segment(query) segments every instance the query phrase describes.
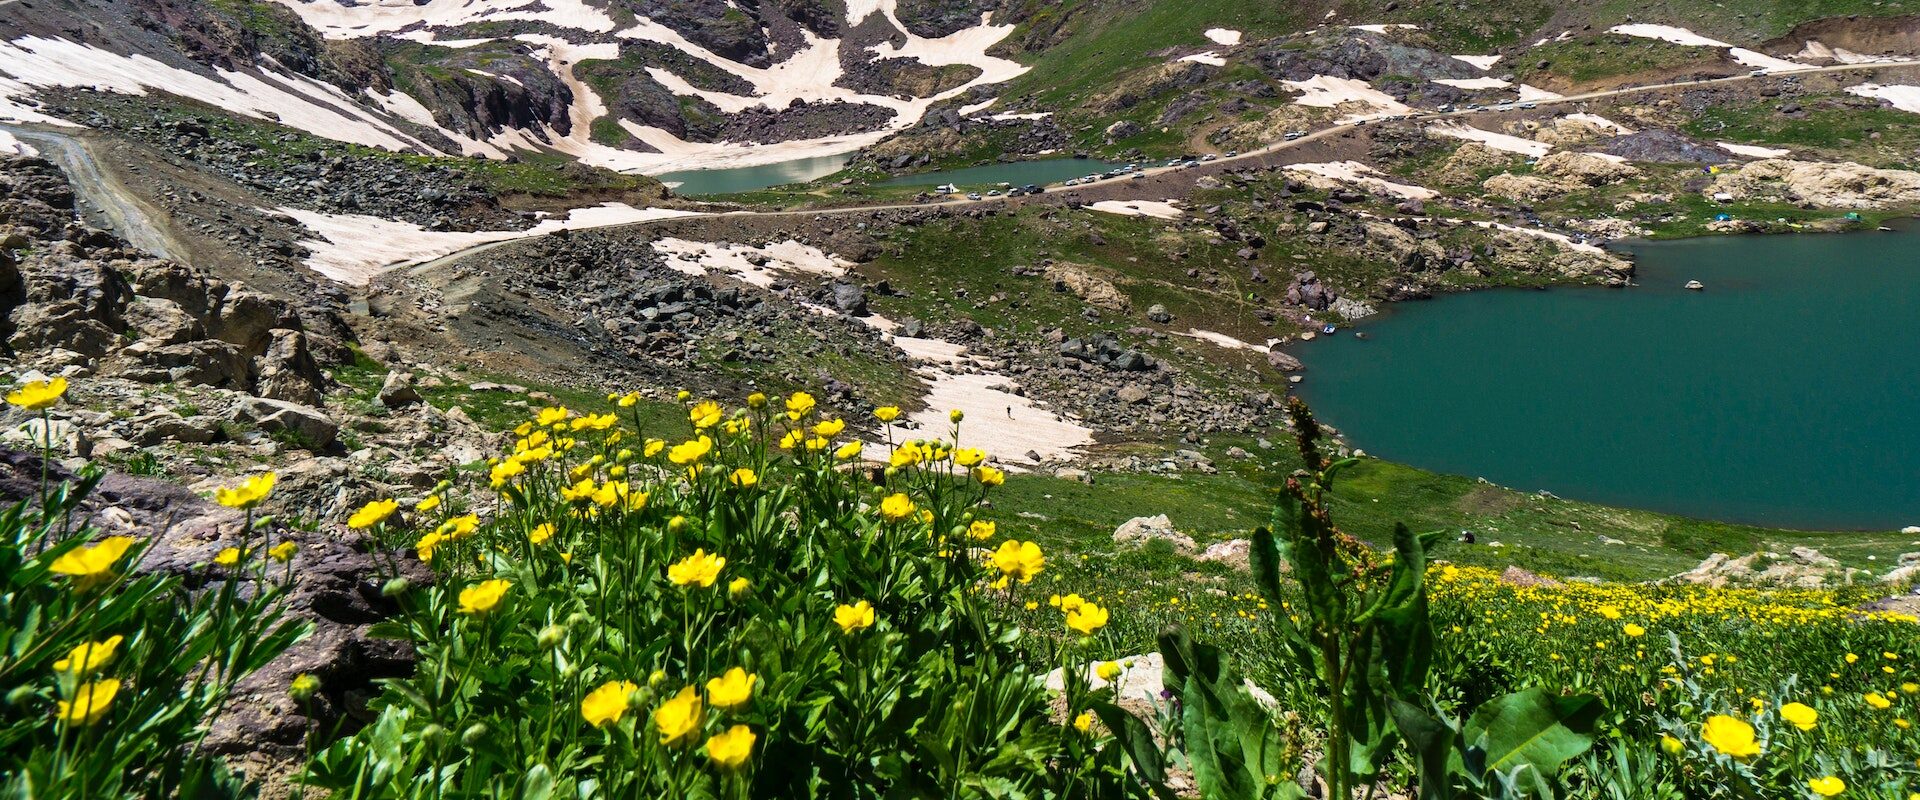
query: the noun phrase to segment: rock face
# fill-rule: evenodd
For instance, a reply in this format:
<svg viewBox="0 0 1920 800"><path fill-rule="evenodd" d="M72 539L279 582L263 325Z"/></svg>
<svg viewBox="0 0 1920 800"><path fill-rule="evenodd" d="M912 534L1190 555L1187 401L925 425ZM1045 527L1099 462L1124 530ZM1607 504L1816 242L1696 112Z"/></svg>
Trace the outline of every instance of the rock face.
<svg viewBox="0 0 1920 800"><path fill-rule="evenodd" d="M1144 546L1155 541L1166 541L1178 552L1190 555L1196 548L1196 544L1190 537L1177 531L1167 516L1163 514L1149 517L1138 517L1130 519L1119 526L1111 537L1116 544L1135 546Z"/></svg>
<svg viewBox="0 0 1920 800"><path fill-rule="evenodd" d="M331 330L346 329L331 309L317 305L304 307L214 278L177 263L147 257L104 232L85 227L73 212L73 196L62 173L38 158L0 157L0 235L6 279L1 281L0 310L7 320L8 343L21 362L57 370L82 367L100 375L153 383L193 384L257 393L266 398L315 405L330 382L322 368L346 357L346 348L333 338L307 330L307 318Z"/></svg>
<svg viewBox="0 0 1920 800"><path fill-rule="evenodd" d="M1784 555L1777 553L1756 553L1736 558L1723 553L1714 553L1693 569L1672 577L1670 582L1718 587L1745 585L1764 585L1815 588L1851 579L1853 571L1842 568L1839 562L1811 548L1797 546Z"/></svg>
<svg viewBox="0 0 1920 800"><path fill-rule="evenodd" d="M1635 162L1666 163L1725 164L1732 159L1726 152L1716 147L1703 144L1671 131L1654 129L1616 137L1607 141L1600 151Z"/></svg>
<svg viewBox="0 0 1920 800"><path fill-rule="evenodd" d="M1558 151L1540 158L1535 165L1538 172L1587 186L1600 186L1618 182L1638 175L1640 171L1629 164L1621 163L1588 153L1569 151Z"/></svg>
<svg viewBox="0 0 1920 800"><path fill-rule="evenodd" d="M1831 208L1875 208L1920 202L1920 172L1871 168L1851 161L1834 163L1768 159L1749 163L1739 170L1718 175L1707 194L1725 193L1738 200L1759 199L1776 199Z"/></svg>
<svg viewBox="0 0 1920 800"><path fill-rule="evenodd" d="M1087 267L1068 263L1054 263L1044 266L1044 277L1053 282L1058 290L1072 293L1090 305L1104 309L1123 312L1131 309L1131 300L1111 282L1093 275Z"/></svg>

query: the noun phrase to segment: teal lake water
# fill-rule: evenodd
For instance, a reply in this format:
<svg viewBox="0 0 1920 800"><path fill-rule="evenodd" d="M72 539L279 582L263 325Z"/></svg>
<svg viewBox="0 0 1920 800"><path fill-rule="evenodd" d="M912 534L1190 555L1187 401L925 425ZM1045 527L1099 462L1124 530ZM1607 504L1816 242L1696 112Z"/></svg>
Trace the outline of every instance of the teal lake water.
<svg viewBox="0 0 1920 800"><path fill-rule="evenodd" d="M683 196L745 192L794 183L805 183L833 173L842 168L850 158L850 153L786 161L772 164L724 169L698 170L664 173L654 177L667 184L680 184L673 187L674 193Z"/></svg>
<svg viewBox="0 0 1920 800"><path fill-rule="evenodd" d="M1295 348L1308 368L1299 390L1321 416L1372 455L1442 472L1478 476L1517 489L1719 520L1809 529L1887 529L1920 524L1920 227L1893 232L1787 236L1721 236L1627 246L1638 257L1637 287L1485 291L1399 305L1360 326L1368 340L1342 333ZM1683 289L1689 279L1706 284L1702 293Z"/></svg>

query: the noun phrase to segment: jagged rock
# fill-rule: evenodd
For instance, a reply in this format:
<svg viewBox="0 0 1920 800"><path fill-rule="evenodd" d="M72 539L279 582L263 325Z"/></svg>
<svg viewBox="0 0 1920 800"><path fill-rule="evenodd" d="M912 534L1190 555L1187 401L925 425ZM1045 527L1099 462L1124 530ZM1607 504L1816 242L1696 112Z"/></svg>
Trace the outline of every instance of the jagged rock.
<svg viewBox="0 0 1920 800"><path fill-rule="evenodd" d="M1093 275L1088 268L1073 264L1057 263L1046 267L1043 274L1046 279L1053 282L1058 289L1074 294L1090 305L1100 308L1123 312L1132 307L1129 298L1111 282Z"/></svg>
<svg viewBox="0 0 1920 800"><path fill-rule="evenodd" d="M1296 372L1304 369L1304 364L1296 357L1278 348L1274 348L1269 350L1266 356L1269 365L1276 370L1283 372Z"/></svg>
<svg viewBox="0 0 1920 800"><path fill-rule="evenodd" d="M134 440L139 446L150 447L167 441L200 444L212 442L220 433L217 423L210 418L203 416L184 418L170 411L161 410L130 419L129 426L135 431Z"/></svg>
<svg viewBox="0 0 1920 800"><path fill-rule="evenodd" d="M1888 572L1881 580L1885 583L1904 586L1920 581L1920 552L1910 552L1899 555L1898 566Z"/></svg>
<svg viewBox="0 0 1920 800"><path fill-rule="evenodd" d="M1250 568L1251 541L1244 539L1233 539L1209 545L1196 559L1202 561L1223 563L1239 570L1245 570Z"/></svg>
<svg viewBox="0 0 1920 800"><path fill-rule="evenodd" d="M1188 536L1177 531L1167 516L1163 514L1149 517L1135 517L1123 523L1115 530L1112 539L1116 544L1142 546L1154 541L1165 541L1172 545L1177 552L1190 555L1196 548L1196 543Z"/></svg>
<svg viewBox="0 0 1920 800"><path fill-rule="evenodd" d="M854 316L865 316L868 312L868 302L864 289L857 285L849 283L840 282L832 285L831 290L831 300L834 307L841 312Z"/></svg>
<svg viewBox="0 0 1920 800"><path fill-rule="evenodd" d="M118 334L76 301L58 301L45 303L29 303L15 308L9 317L14 333L8 338L8 345L16 351L22 351L58 348L70 350L94 357L105 355L119 340Z"/></svg>
<svg viewBox="0 0 1920 800"><path fill-rule="evenodd" d="M264 352L273 339L275 329L300 327L298 320L285 303L269 296L249 291L229 291L214 317L206 321L209 334L215 338L238 345L247 354L258 354Z"/></svg>
<svg viewBox="0 0 1920 800"><path fill-rule="evenodd" d="M263 397L311 406L319 405L323 402L322 389L327 379L309 349L307 337L303 332L282 328L269 331L270 340L265 352L258 359L256 395Z"/></svg>
<svg viewBox="0 0 1920 800"><path fill-rule="evenodd" d="M1801 546L1792 549L1784 556L1777 553L1755 553L1736 558L1723 553L1714 553L1693 569L1672 577L1670 582L1718 587L1749 584L1817 588L1839 580L1850 578L1851 571L1843 570L1838 562L1814 549Z"/></svg>
<svg viewBox="0 0 1920 800"><path fill-rule="evenodd" d="M152 382L165 381L245 390L249 384L252 362L238 345L222 341L201 340L182 344L150 348L146 342L138 342L123 349L120 355L152 369L143 372L128 369L127 377Z"/></svg>
<svg viewBox="0 0 1920 800"><path fill-rule="evenodd" d="M385 378L378 393L378 398L381 404L389 408L397 408L421 402L422 398L414 386L413 374L405 372L390 371Z"/></svg>
<svg viewBox="0 0 1920 800"><path fill-rule="evenodd" d="M1122 402L1132 404L1141 404L1147 402L1151 397L1151 393L1144 387L1138 384L1129 384L1116 391L1116 398Z"/></svg>
<svg viewBox="0 0 1920 800"><path fill-rule="evenodd" d="M1151 321L1163 324L1171 322L1173 318L1166 307L1164 305L1156 303L1149 307L1146 314L1147 318Z"/></svg>
<svg viewBox="0 0 1920 800"><path fill-rule="evenodd" d="M1872 168L1853 162L1835 163L1769 159L1751 162L1737 171L1721 173L1707 191L1710 195L1723 193L1737 200L1777 197L1832 208L1874 208L1920 202L1920 172Z"/></svg>
<svg viewBox="0 0 1920 800"><path fill-rule="evenodd" d="M288 432L297 437L302 444L312 449L323 449L335 443L339 427L323 410L305 405L266 398L252 397L242 401L235 407L234 418L239 421L252 423L269 432Z"/></svg>
<svg viewBox="0 0 1920 800"><path fill-rule="evenodd" d="M139 297L126 308L125 321L139 334L138 339L162 345L180 344L204 338L206 334L201 322L172 300L154 297Z"/></svg>
<svg viewBox="0 0 1920 800"><path fill-rule="evenodd" d="M1143 130L1138 123L1128 120L1121 120L1110 124L1103 133L1108 141L1116 141L1137 135Z"/></svg>

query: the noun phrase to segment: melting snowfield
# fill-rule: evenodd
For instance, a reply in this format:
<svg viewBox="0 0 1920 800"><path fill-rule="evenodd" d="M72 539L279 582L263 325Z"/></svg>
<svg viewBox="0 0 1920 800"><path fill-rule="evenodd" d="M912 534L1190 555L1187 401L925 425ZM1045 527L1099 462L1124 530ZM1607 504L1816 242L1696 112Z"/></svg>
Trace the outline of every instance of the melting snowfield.
<svg viewBox="0 0 1920 800"><path fill-rule="evenodd" d="M38 154L38 150L30 145L18 139L10 132L4 129L0 129L0 155L33 156Z"/></svg>
<svg viewBox="0 0 1920 800"><path fill-rule="evenodd" d="M1849 87L1845 90L1851 94L1879 99L1887 102L1898 110L1920 114L1920 86L1912 85L1885 85L1868 83Z"/></svg>
<svg viewBox="0 0 1920 800"><path fill-rule="evenodd" d="M1234 46L1239 44L1242 39L1242 31L1222 28L1213 28L1205 31L1204 35L1214 43L1224 46Z"/></svg>
<svg viewBox="0 0 1920 800"><path fill-rule="evenodd" d="M795 240L771 243L763 247L744 244L699 242L664 236L650 245L665 257L667 266L682 273L697 276L719 273L761 288L770 288L781 273L836 277L844 274L851 263Z"/></svg>
<svg viewBox="0 0 1920 800"><path fill-rule="evenodd" d="M1327 182L1345 183L1360 186L1375 192L1411 199L1428 200L1438 196L1438 192L1424 187L1394 182L1386 179L1385 175L1360 162L1348 160L1337 162L1307 163L1287 165L1285 171L1302 173L1323 179Z"/></svg>
<svg viewBox="0 0 1920 800"><path fill-rule="evenodd" d="M1428 127L1428 132L1437 135L1479 142L1491 148L1536 157L1543 156L1553 148L1550 144L1531 140L1515 136L1488 131L1463 124L1449 122Z"/></svg>
<svg viewBox="0 0 1920 800"><path fill-rule="evenodd" d="M545 220L525 231L431 231L411 223L364 215L331 214L287 207L276 208L274 212L295 220L317 235L317 239L298 242L311 252L305 265L333 281L353 285L365 285L378 275L395 268L422 263L478 245L548 234L562 229L577 230L646 221L696 213L672 209L637 208L621 203L606 203L599 206L575 209L563 218Z"/></svg>
<svg viewBox="0 0 1920 800"><path fill-rule="evenodd" d="M1315 107L1337 108L1345 104L1357 104L1373 110L1368 113L1349 116L1346 120L1363 119L1381 116L1409 113L1413 110L1363 80L1317 75L1303 81L1282 80L1287 88L1303 93L1293 101L1299 105Z"/></svg>
<svg viewBox="0 0 1920 800"><path fill-rule="evenodd" d="M1632 37L1653 39L1679 45L1726 49L1733 60L1747 66L1770 71L1789 71L1811 69L1809 65L1781 59L1697 34L1688 29L1665 25L1639 23L1613 26L1608 32Z"/></svg>
<svg viewBox="0 0 1920 800"><path fill-rule="evenodd" d="M1131 201L1103 200L1088 205L1087 209L1125 216L1143 216L1169 220L1178 219L1183 216L1183 212L1175 205L1175 201L1157 201L1135 200Z"/></svg>
<svg viewBox="0 0 1920 800"><path fill-rule="evenodd" d="M1732 154L1757 158L1777 158L1789 155L1791 151L1787 149L1773 148L1751 145L1746 145L1724 142L1715 142L1715 145Z"/></svg>

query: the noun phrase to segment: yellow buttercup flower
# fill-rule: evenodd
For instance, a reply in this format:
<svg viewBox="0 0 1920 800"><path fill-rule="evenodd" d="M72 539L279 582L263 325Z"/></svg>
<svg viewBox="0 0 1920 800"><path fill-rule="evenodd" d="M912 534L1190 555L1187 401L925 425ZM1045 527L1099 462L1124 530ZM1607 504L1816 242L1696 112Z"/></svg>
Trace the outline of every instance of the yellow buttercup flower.
<svg viewBox="0 0 1920 800"><path fill-rule="evenodd" d="M8 403L27 411L40 411L52 406L59 401L68 388L68 381L63 377L57 377L50 380L42 380L32 381L15 390L8 393L5 398Z"/></svg>
<svg viewBox="0 0 1920 800"><path fill-rule="evenodd" d="M743 467L735 470L729 475L729 482L736 487L745 488L751 488L758 484L758 476L752 469Z"/></svg>
<svg viewBox="0 0 1920 800"><path fill-rule="evenodd" d="M768 398L764 393L758 392L754 392L746 398L747 405L751 408L756 409L762 408L766 405Z"/></svg>
<svg viewBox="0 0 1920 800"><path fill-rule="evenodd" d="M682 687L674 697L662 703L654 712L653 719L663 745L674 744L699 729L704 719L704 709L700 698L693 686Z"/></svg>
<svg viewBox="0 0 1920 800"><path fill-rule="evenodd" d="M216 489L215 498L220 505L238 509L251 509L256 507L270 495L277 479L276 473L269 472L246 479L236 486Z"/></svg>
<svg viewBox="0 0 1920 800"><path fill-rule="evenodd" d="M650 438L644 441L642 452L643 457L650 458L657 456L667 445L663 440Z"/></svg>
<svg viewBox="0 0 1920 800"><path fill-rule="evenodd" d="M478 515L470 514L449 518L438 527L437 531L450 540L460 539L470 535L477 530L479 523Z"/></svg>
<svg viewBox="0 0 1920 800"><path fill-rule="evenodd" d="M556 527L551 523L542 523L529 532L528 537L531 544L538 545L543 544L551 539L554 535L556 531Z"/></svg>
<svg viewBox="0 0 1920 800"><path fill-rule="evenodd" d="M677 586L688 586L696 583L703 588L712 587L727 560L716 555L708 554L702 549L696 549L695 553L669 566L668 579Z"/></svg>
<svg viewBox="0 0 1920 800"><path fill-rule="evenodd" d="M861 600L851 605L842 604L838 605L834 613L834 621L846 635L871 627L875 620L875 611L867 600Z"/></svg>
<svg viewBox="0 0 1920 800"><path fill-rule="evenodd" d="M55 662L53 668L55 672L84 676L96 672L113 659L119 645L125 640L119 635L113 635L102 641L83 643L72 648L68 656Z"/></svg>
<svg viewBox="0 0 1920 800"><path fill-rule="evenodd" d="M94 724L104 717L121 687L120 680L110 678L79 685L76 689L72 700L61 700L57 702L56 717L67 724L84 726Z"/></svg>
<svg viewBox="0 0 1920 800"><path fill-rule="evenodd" d="M691 408L689 412L690 421L696 430L710 428L719 423L724 417L724 411L719 403L712 401L702 401Z"/></svg>
<svg viewBox="0 0 1920 800"><path fill-rule="evenodd" d="M1680 740L1670 735L1662 734L1660 746L1662 751L1668 755L1674 757L1680 756L1684 750L1684 743Z"/></svg>
<svg viewBox="0 0 1920 800"><path fill-rule="evenodd" d="M815 397L803 391L796 391L785 401L786 413L790 420L798 421L813 412L816 406Z"/></svg>
<svg viewBox="0 0 1920 800"><path fill-rule="evenodd" d="M641 398L639 392L630 392L620 397L617 402L619 407L625 408L634 406Z"/></svg>
<svg viewBox="0 0 1920 800"><path fill-rule="evenodd" d="M432 494L416 503L414 507L416 511L423 512L429 512L439 507L442 503L442 497L437 494Z"/></svg>
<svg viewBox="0 0 1920 800"><path fill-rule="evenodd" d="M830 438L839 435L846 427L845 421L841 419L833 419L820 422L814 426L813 431L816 436Z"/></svg>
<svg viewBox="0 0 1920 800"><path fill-rule="evenodd" d="M297 550L297 544L292 541L284 541L268 550L268 554L271 559L277 562L287 562L293 557Z"/></svg>
<svg viewBox="0 0 1920 800"><path fill-rule="evenodd" d="M636 684L626 681L608 681L590 693L582 700L580 708L583 718L591 725L599 727L618 721L631 707L629 697L640 689Z"/></svg>
<svg viewBox="0 0 1920 800"><path fill-rule="evenodd" d="M552 426L566 421L570 415L568 409L561 407L548 407L540 410L537 414L536 421L539 426L546 427Z"/></svg>
<svg viewBox="0 0 1920 800"><path fill-rule="evenodd" d="M1044 555L1036 542L1023 542L1009 539L990 555L991 564L1004 575L1018 580L1022 583L1030 583L1044 568Z"/></svg>
<svg viewBox="0 0 1920 800"><path fill-rule="evenodd" d="M1834 776L1825 776L1808 780L1808 787L1816 794L1822 797L1834 797L1845 791L1846 785L1842 779Z"/></svg>
<svg viewBox="0 0 1920 800"><path fill-rule="evenodd" d="M459 595L459 612L468 615L483 615L492 611L498 607L507 591L513 584L509 581L502 579L491 579L462 589Z"/></svg>
<svg viewBox="0 0 1920 800"><path fill-rule="evenodd" d="M1891 702L1889 699L1877 692L1872 692L1864 695L1865 702L1874 708L1883 710L1891 707Z"/></svg>
<svg viewBox="0 0 1920 800"><path fill-rule="evenodd" d="M49 566L50 572L70 576L85 585L111 576L113 566L137 540L131 537L113 536L91 545L82 546L61 555Z"/></svg>
<svg viewBox="0 0 1920 800"><path fill-rule="evenodd" d="M1063 597L1058 595L1050 596L1049 603L1054 607L1060 609L1063 613L1072 611L1087 603L1078 593L1073 593Z"/></svg>
<svg viewBox="0 0 1920 800"><path fill-rule="evenodd" d="M964 411L958 409L954 409L949 412L948 417L951 423L958 424L964 419Z"/></svg>
<svg viewBox="0 0 1920 800"><path fill-rule="evenodd" d="M873 416L879 421L883 423L890 423L894 421L899 417L901 412L898 407L890 406L877 407L873 412Z"/></svg>
<svg viewBox="0 0 1920 800"><path fill-rule="evenodd" d="M688 465L698 462L712 450L712 438L703 435L694 440L689 440L673 447L669 452L669 460L676 465Z"/></svg>
<svg viewBox="0 0 1920 800"><path fill-rule="evenodd" d="M989 540L995 536L997 531L996 522L984 520L975 520L968 525L968 535L973 539L982 541Z"/></svg>
<svg viewBox="0 0 1920 800"><path fill-rule="evenodd" d="M955 464L962 467L972 467L983 463L988 455L983 450L971 448L953 450L952 459Z"/></svg>
<svg viewBox="0 0 1920 800"><path fill-rule="evenodd" d="M1104 608L1092 603L1086 603L1066 614L1066 623L1069 628L1084 635L1091 635L1106 625L1109 620L1109 612Z"/></svg>
<svg viewBox="0 0 1920 800"><path fill-rule="evenodd" d="M729 596L736 598L747 591L751 588L751 583L747 577L737 577L730 582L728 588Z"/></svg>
<svg viewBox="0 0 1920 800"><path fill-rule="evenodd" d="M733 667L720 677L709 680L706 685L708 703L715 708L729 710L745 704L751 699L752 691L758 676L739 667Z"/></svg>
<svg viewBox="0 0 1920 800"><path fill-rule="evenodd" d="M863 450L863 443L858 440L853 440L843 445L836 449L834 454L837 459L844 460L850 460L859 457Z"/></svg>
<svg viewBox="0 0 1920 800"><path fill-rule="evenodd" d="M1076 716L1072 722L1073 727L1081 733L1086 733L1091 730L1093 723L1093 715L1089 712L1081 712Z"/></svg>
<svg viewBox="0 0 1920 800"><path fill-rule="evenodd" d="M213 558L213 563L220 566L229 567L237 564L249 553L235 547L226 547L219 551Z"/></svg>
<svg viewBox="0 0 1920 800"><path fill-rule="evenodd" d="M880 506L881 515L889 521L900 521L914 514L915 506L911 499L904 493L894 493L883 500Z"/></svg>
<svg viewBox="0 0 1920 800"><path fill-rule="evenodd" d="M1782 706L1779 710L1780 716L1786 721L1803 731L1811 731L1816 727L1818 715L1815 709L1801 703L1793 702Z"/></svg>
<svg viewBox="0 0 1920 800"><path fill-rule="evenodd" d="M731 769L739 767L749 759L757 737L748 726L736 724L725 731L709 738L706 743L707 756L717 766L724 769Z"/></svg>
<svg viewBox="0 0 1920 800"><path fill-rule="evenodd" d="M1623 631L1627 636L1637 638L1645 635L1646 629L1638 624L1632 623L1628 623L1623 627Z"/></svg>
<svg viewBox="0 0 1920 800"><path fill-rule="evenodd" d="M997 468L985 465L981 465L972 469L972 476L984 486L990 487L1003 485L1005 481L1005 472Z"/></svg>
<svg viewBox="0 0 1920 800"><path fill-rule="evenodd" d="M446 542L448 538L437 530L424 535L417 540L415 545L416 553L422 562L431 563L438 546Z"/></svg>
<svg viewBox="0 0 1920 800"><path fill-rule="evenodd" d="M366 504L349 517L348 524L349 528L360 530L371 528L385 521L398 510L399 503L391 499L373 501Z"/></svg>
<svg viewBox="0 0 1920 800"><path fill-rule="evenodd" d="M1121 665L1115 661L1105 661L1097 665L1095 671L1097 676L1102 680L1110 682L1114 680L1122 671Z"/></svg>
<svg viewBox="0 0 1920 800"><path fill-rule="evenodd" d="M1755 736L1754 728L1744 720L1726 715L1716 715L1709 718L1703 727L1701 735L1704 742L1717 751L1736 759L1744 760L1760 754L1761 750Z"/></svg>

